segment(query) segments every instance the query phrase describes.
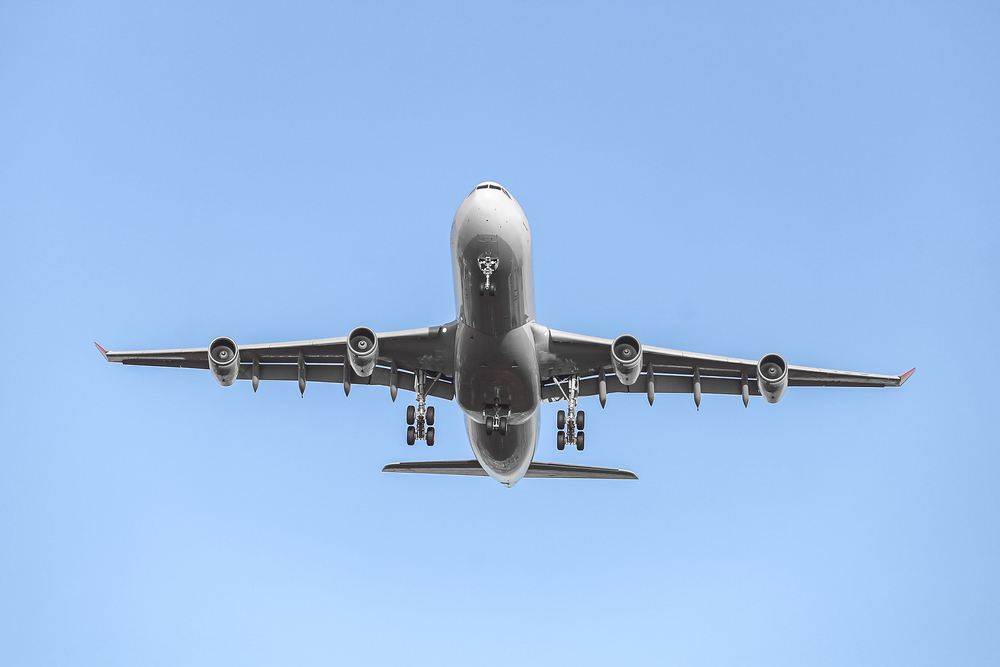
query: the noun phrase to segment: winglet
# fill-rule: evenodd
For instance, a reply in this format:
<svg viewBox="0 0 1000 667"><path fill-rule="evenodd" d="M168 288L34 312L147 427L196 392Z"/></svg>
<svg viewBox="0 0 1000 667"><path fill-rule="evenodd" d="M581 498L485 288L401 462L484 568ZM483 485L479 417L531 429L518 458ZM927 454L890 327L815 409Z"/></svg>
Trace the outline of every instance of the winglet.
<svg viewBox="0 0 1000 667"><path fill-rule="evenodd" d="M108 361L108 351L101 346L95 341L94 343L97 348L100 352L105 360L106 361Z"/></svg>
<svg viewBox="0 0 1000 667"><path fill-rule="evenodd" d="M911 375L915 372L916 368L912 368L912 369L900 376L900 381L899 385L900 387L908 380Z"/></svg>

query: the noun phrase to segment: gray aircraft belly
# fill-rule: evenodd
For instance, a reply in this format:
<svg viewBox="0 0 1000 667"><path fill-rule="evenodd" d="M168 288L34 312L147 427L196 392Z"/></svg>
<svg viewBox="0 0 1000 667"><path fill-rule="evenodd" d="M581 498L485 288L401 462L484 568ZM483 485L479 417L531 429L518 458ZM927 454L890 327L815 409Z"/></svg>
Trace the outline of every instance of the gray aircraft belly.
<svg viewBox="0 0 1000 667"><path fill-rule="evenodd" d="M540 393L541 386L535 341L530 324L535 320L530 229L521 207L501 190L484 188L475 190L462 204L454 219L451 237L458 323L455 365L455 393L457 402L465 413L468 435L477 460L491 476L509 486L517 482L528 469L538 441ZM485 425L488 411L500 408L508 419L506 434L488 433Z"/></svg>

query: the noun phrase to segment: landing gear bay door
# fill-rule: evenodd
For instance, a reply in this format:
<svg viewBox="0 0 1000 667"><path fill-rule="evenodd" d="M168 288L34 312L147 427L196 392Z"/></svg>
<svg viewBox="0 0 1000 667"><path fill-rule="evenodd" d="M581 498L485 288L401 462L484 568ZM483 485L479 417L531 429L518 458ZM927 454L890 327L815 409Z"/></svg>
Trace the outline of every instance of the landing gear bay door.
<svg viewBox="0 0 1000 667"><path fill-rule="evenodd" d="M521 259L504 240L495 235L481 234L476 237L459 259L464 276L463 285L464 292L461 306L461 317L464 323L478 330L492 335L524 325L529 321L529 310L524 301L524 273Z"/></svg>

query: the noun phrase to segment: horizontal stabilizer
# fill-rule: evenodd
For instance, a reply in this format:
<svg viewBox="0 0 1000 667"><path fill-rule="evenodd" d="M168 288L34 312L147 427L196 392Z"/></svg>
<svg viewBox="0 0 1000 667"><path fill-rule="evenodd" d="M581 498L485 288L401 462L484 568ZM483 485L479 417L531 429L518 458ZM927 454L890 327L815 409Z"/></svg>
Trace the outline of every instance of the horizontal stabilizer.
<svg viewBox="0 0 1000 667"><path fill-rule="evenodd" d="M634 473L628 470L545 462L532 462L524 478L566 478L589 479L638 479ZM433 461L405 462L389 464L382 468L384 472L477 476L487 476L487 473L476 460L454 460L450 461Z"/></svg>
<svg viewBox="0 0 1000 667"><path fill-rule="evenodd" d="M638 478L632 471L621 469L577 465L546 462L532 462L525 476L527 478L566 478L589 479L622 479L637 480Z"/></svg>
<svg viewBox="0 0 1000 667"><path fill-rule="evenodd" d="M487 473L476 460L452 460L448 461L427 461L394 463L385 465L381 472L432 474L476 476L487 476Z"/></svg>

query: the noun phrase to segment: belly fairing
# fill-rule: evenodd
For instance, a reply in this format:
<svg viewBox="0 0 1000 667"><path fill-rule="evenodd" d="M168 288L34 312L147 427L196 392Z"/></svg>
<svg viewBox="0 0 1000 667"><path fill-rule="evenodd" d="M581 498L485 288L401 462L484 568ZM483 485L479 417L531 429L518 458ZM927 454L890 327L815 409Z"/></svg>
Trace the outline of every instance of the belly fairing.
<svg viewBox="0 0 1000 667"><path fill-rule="evenodd" d="M532 329L527 325L498 336L487 335L460 323L456 335L455 385L457 403L470 418L481 424L485 423L484 407L498 405L505 406L509 411L509 423L515 425L527 421L536 411L540 403L540 384L537 354Z"/></svg>

